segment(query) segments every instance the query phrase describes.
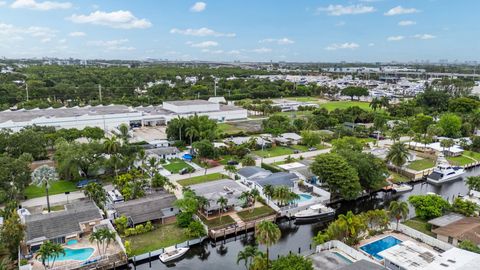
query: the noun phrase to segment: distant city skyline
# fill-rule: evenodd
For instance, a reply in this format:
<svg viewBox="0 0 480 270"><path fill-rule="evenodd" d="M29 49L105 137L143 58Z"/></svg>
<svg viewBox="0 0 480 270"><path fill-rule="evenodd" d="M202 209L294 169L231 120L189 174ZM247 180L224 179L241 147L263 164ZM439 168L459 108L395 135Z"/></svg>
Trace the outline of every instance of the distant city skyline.
<svg viewBox="0 0 480 270"><path fill-rule="evenodd" d="M476 0L349 0L303 0L289 1L267 0L233 0L227 1L215 0L195 1L173 0L153 1L143 0L129 1L107 0L103 1L95 0L76 1L72 0L0 0L0 57L15 58L49 57L87 59L111 59L142 60L147 58L177 60L226 61L245 61L352 62L425 61L438 62L441 58L453 62L476 61L480 52L480 40L475 11L480 9L480 1Z"/></svg>

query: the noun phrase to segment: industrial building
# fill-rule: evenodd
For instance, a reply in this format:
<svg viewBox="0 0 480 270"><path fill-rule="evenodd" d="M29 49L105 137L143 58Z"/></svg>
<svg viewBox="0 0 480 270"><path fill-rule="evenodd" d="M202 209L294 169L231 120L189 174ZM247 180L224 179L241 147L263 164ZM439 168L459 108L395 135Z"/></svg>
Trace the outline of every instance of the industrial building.
<svg viewBox="0 0 480 270"><path fill-rule="evenodd" d="M122 124L126 124L133 127L166 125L172 119L178 117L187 117L195 114L200 115L205 115L214 120L221 122L247 118L247 110L239 107L201 100L186 100L184 101L165 101L162 106L131 107L123 105L93 106L62 108L55 108L23 110L8 110L0 112L0 129L10 129L15 132L20 130L25 127L34 125L41 126L52 126L58 129L65 128L73 128L82 129L86 127L99 127L107 131L116 128Z"/></svg>

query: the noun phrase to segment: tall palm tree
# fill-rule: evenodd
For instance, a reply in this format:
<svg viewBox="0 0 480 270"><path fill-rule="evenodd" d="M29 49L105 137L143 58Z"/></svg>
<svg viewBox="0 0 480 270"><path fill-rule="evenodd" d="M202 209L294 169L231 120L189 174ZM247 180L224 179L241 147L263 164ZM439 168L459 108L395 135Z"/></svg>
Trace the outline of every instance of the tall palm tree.
<svg viewBox="0 0 480 270"><path fill-rule="evenodd" d="M187 135L190 139L190 145L192 145L194 136L195 137L199 137L200 136L200 132L196 126L192 125L186 128L186 137Z"/></svg>
<svg viewBox="0 0 480 270"><path fill-rule="evenodd" d="M53 243L49 241L45 241L40 247L36 254L35 258L40 260L42 264L45 268L46 269L49 267L53 267L56 259L58 258L60 254L61 254L65 255L65 251L63 247L59 244L57 243ZM51 266L50 264L51 261Z"/></svg>
<svg viewBox="0 0 480 270"><path fill-rule="evenodd" d="M267 268L268 270L269 251L269 247L276 243L280 238L281 236L281 232L278 226L275 224L269 221L261 221L257 226L256 228L255 235L256 238L259 243L266 246Z"/></svg>
<svg viewBox="0 0 480 270"><path fill-rule="evenodd" d="M247 245L244 249L244 250L239 252L237 256L237 264L239 264L239 262L243 260L246 268L248 270L252 264L253 258L261 253L256 246Z"/></svg>
<svg viewBox="0 0 480 270"><path fill-rule="evenodd" d="M46 195L48 211L49 212L51 211L48 191L52 182L59 180L56 172L54 168L47 165L42 165L33 171L32 176L31 174L32 179L32 183L38 186L43 187L44 187L46 191Z"/></svg>
<svg viewBox="0 0 480 270"><path fill-rule="evenodd" d="M90 183L85 187L84 192L85 196L89 198L93 201L102 209L104 208L104 204L106 200L106 196L107 196L106 192L100 184L93 182L95 183Z"/></svg>
<svg viewBox="0 0 480 270"><path fill-rule="evenodd" d="M117 174L117 168L120 158L118 156L121 145L116 136L112 136L111 138L106 138L103 144L105 151L110 157L110 159L113 163L115 176L119 176Z"/></svg>
<svg viewBox="0 0 480 270"><path fill-rule="evenodd" d="M207 218L208 216L208 212L207 210L210 206L210 202L206 197L202 196L197 196L196 198L198 205L199 208L203 211L207 213Z"/></svg>
<svg viewBox="0 0 480 270"><path fill-rule="evenodd" d="M402 218L405 219L407 218L409 212L409 208L407 203L403 201L402 202L396 201L392 201L389 206L389 212L390 216L396 219L396 230L398 231L399 222Z"/></svg>
<svg viewBox="0 0 480 270"><path fill-rule="evenodd" d="M220 220L222 219L223 215L223 214L226 210L226 208L228 204L228 199L222 196L217 200L218 205L219 203L221 213Z"/></svg>
<svg viewBox="0 0 480 270"><path fill-rule="evenodd" d="M103 248L102 250L99 246L103 244L103 234L101 230L96 230L91 233L89 237L89 240L91 243L96 242L97 248L98 252L99 250L99 252L101 256Z"/></svg>
<svg viewBox="0 0 480 270"><path fill-rule="evenodd" d="M274 187L272 185L268 184L263 187L263 191L264 195L271 199L274 195Z"/></svg>
<svg viewBox="0 0 480 270"><path fill-rule="evenodd" d="M357 242L357 238L360 232L364 229L365 229L366 225L362 218L353 214L351 211L348 211L347 214L340 214L337 220L338 224L339 225L337 229L343 232L348 244L352 244Z"/></svg>
<svg viewBox="0 0 480 270"><path fill-rule="evenodd" d="M255 207L256 200L260 197L260 195L259 191L255 188L253 189L249 192L250 194L250 195L252 202L252 206L250 210L250 212L254 212L253 211Z"/></svg>
<svg viewBox="0 0 480 270"><path fill-rule="evenodd" d="M399 168L403 166L407 161L409 154L408 149L406 148L404 143L398 142L393 144L390 148L389 152L387 154L386 159L387 161L392 163L393 164L397 167L397 173L399 169Z"/></svg>
<svg viewBox="0 0 480 270"><path fill-rule="evenodd" d="M116 234L115 232L110 230L106 228L103 228L99 230L102 236L103 241L102 242L103 246L104 244L103 250L103 254L106 254L108 247L113 240L115 240Z"/></svg>
<svg viewBox="0 0 480 270"><path fill-rule="evenodd" d="M129 129L128 125L124 124L121 124L118 129L119 129L120 133L119 135L124 142L124 143L128 143L128 139L130 138Z"/></svg>
<svg viewBox="0 0 480 270"><path fill-rule="evenodd" d="M291 193L290 189L286 186L278 186L274 188L274 191L273 198L278 201L281 205L285 205L289 203L291 200Z"/></svg>
<svg viewBox="0 0 480 270"><path fill-rule="evenodd" d="M230 175L233 179L233 175L238 171L235 165L227 165L224 167L225 171L226 171L229 173L229 177Z"/></svg>
<svg viewBox="0 0 480 270"><path fill-rule="evenodd" d="M251 205L250 204L251 193L248 191L243 191L238 198L245 201L245 205L247 206Z"/></svg>

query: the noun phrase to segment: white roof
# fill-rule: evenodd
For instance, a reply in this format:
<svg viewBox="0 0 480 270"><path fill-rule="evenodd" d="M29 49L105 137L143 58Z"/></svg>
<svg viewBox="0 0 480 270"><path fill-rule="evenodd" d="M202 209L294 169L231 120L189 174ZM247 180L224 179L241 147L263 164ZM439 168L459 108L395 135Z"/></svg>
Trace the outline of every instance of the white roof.
<svg viewBox="0 0 480 270"><path fill-rule="evenodd" d="M425 247L418 245L411 241L405 241L394 246L377 254L387 260L399 266L403 269L412 270L423 270L434 260L438 253Z"/></svg>
<svg viewBox="0 0 480 270"><path fill-rule="evenodd" d="M436 270L440 269L459 270L471 270L480 269L479 265L480 263L480 254L475 253L467 251L462 249L457 248L453 248L446 251L438 256L435 261L428 265L424 270Z"/></svg>
<svg viewBox="0 0 480 270"><path fill-rule="evenodd" d="M291 163L279 165L277 166L281 168L289 171L295 169L303 167L307 166L306 165L298 162L295 162Z"/></svg>
<svg viewBox="0 0 480 270"><path fill-rule="evenodd" d="M226 103L226 99L223 97L211 97L207 100L210 102L219 103Z"/></svg>
<svg viewBox="0 0 480 270"><path fill-rule="evenodd" d="M282 137L288 139L297 140L301 140L302 138L301 136L296 133L284 133L280 135Z"/></svg>

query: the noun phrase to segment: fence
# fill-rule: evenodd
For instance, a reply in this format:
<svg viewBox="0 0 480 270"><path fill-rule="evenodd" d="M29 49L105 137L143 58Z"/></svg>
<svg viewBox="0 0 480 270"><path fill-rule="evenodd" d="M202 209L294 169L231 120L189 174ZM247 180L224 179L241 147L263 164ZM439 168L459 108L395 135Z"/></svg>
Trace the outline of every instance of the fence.
<svg viewBox="0 0 480 270"><path fill-rule="evenodd" d="M334 249L337 249L341 251L352 258L353 258L357 261L362 259L365 260L376 263L374 260L357 250L337 240L332 240L317 246L316 251L318 253L322 251Z"/></svg>
<svg viewBox="0 0 480 270"><path fill-rule="evenodd" d="M451 249L453 246L447 243L430 236L402 224L398 224L398 231L417 240L417 241L422 242L437 249L444 251ZM390 223L389 228L393 230L396 230L396 223Z"/></svg>

